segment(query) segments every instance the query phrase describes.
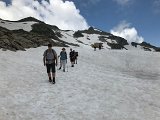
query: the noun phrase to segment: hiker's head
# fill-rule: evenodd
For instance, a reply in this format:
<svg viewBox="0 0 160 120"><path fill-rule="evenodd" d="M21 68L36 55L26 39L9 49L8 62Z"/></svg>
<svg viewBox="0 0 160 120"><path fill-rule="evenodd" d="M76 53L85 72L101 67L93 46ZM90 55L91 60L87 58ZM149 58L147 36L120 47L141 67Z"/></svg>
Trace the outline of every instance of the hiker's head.
<svg viewBox="0 0 160 120"><path fill-rule="evenodd" d="M72 51L72 48L69 50Z"/></svg>
<svg viewBox="0 0 160 120"><path fill-rule="evenodd" d="M65 51L65 48L62 48L62 51Z"/></svg>
<svg viewBox="0 0 160 120"><path fill-rule="evenodd" d="M52 44L48 44L48 48L51 49L52 48Z"/></svg>

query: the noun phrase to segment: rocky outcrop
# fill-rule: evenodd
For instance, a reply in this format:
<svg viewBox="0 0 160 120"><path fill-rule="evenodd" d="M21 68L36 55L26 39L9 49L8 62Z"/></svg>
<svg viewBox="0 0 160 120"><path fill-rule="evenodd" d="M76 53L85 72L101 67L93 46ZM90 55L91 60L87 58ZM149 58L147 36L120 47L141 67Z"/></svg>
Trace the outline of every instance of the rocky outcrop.
<svg viewBox="0 0 160 120"><path fill-rule="evenodd" d="M131 45L135 47L139 46L138 45L142 47L145 51L151 51L151 49L153 49L157 52L160 52L160 47L157 47L150 44L146 42L138 43L132 42Z"/></svg>
<svg viewBox="0 0 160 120"><path fill-rule="evenodd" d="M84 37L84 35L79 31L78 31L73 34L74 38Z"/></svg>
<svg viewBox="0 0 160 120"><path fill-rule="evenodd" d="M64 41L59 38L62 37L62 36L58 27L49 25L34 18L31 17L16 21L13 22L22 22L33 21L38 23L32 25L32 30L29 32L22 30L24 29L14 30L9 30L5 28L1 27L0 28L0 50L1 48L4 50L10 50L14 51L19 50L25 50L25 48L33 48L41 46L45 46L49 44L50 43L54 45L54 46L67 47L69 46L67 45L78 46L77 44L69 43ZM5 22L4 23L5 25Z"/></svg>
<svg viewBox="0 0 160 120"><path fill-rule="evenodd" d="M69 46L67 45L79 46L71 43L64 42L66 41L58 40L57 42L53 41L51 37L46 36L32 32L27 32L21 29L19 30L13 30L13 31L0 27L0 48L2 48L4 50L10 50L14 51L19 50L25 50L25 48L33 48L41 46L45 46L49 44L50 43L54 45L54 46L67 47Z"/></svg>
<svg viewBox="0 0 160 120"><path fill-rule="evenodd" d="M17 30L11 31L4 28L0 27L0 48L7 49L14 51L19 50L25 50L25 48L30 48L37 47L43 45L48 45L46 44L51 43L55 45L57 45L50 39L45 37L34 33L30 33L23 30Z"/></svg>
<svg viewBox="0 0 160 120"><path fill-rule="evenodd" d="M80 31L81 33L92 34L106 35L109 36L113 34L111 34L97 29L95 29L92 27L91 26L88 30L84 30Z"/></svg>

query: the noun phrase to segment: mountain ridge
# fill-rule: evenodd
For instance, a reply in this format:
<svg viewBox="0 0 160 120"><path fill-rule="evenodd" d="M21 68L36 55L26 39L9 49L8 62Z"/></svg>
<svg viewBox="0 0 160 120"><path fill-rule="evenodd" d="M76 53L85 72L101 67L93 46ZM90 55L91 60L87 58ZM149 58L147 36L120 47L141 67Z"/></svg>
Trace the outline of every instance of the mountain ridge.
<svg viewBox="0 0 160 120"><path fill-rule="evenodd" d="M90 27L86 30L80 30L76 31L68 30L62 30L57 27L57 26L44 23L44 22L32 17L28 17L17 21L13 21L5 20L0 19L0 44L1 42L0 48L4 49L5 50L14 50L12 51L20 50L24 50L27 48L32 48L47 45L48 43L52 43L55 46L67 47L72 46L80 46L84 45L89 47L94 45L96 43L102 43L104 48L111 49L124 49L129 50L125 47L129 45L129 44L126 39L123 38L118 36L114 36L113 34L106 32L96 28ZM141 44L132 42L130 46L137 48L137 46L141 47L143 50L148 51L160 51L160 48L152 45L146 42L141 43Z"/></svg>

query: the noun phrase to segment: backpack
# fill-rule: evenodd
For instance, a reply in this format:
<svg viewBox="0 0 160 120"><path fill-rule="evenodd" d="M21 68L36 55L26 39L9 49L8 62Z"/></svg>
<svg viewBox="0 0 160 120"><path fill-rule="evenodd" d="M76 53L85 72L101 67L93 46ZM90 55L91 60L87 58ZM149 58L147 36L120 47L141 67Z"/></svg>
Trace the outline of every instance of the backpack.
<svg viewBox="0 0 160 120"><path fill-rule="evenodd" d="M60 59L62 60L67 59L67 53L65 51L63 55L63 53L62 50L60 54Z"/></svg>
<svg viewBox="0 0 160 120"><path fill-rule="evenodd" d="M54 56L54 61L56 58L56 54L54 50L52 48L52 52ZM45 57L47 61L47 58L48 48L45 52Z"/></svg>
<svg viewBox="0 0 160 120"><path fill-rule="evenodd" d="M70 53L70 57L74 57L74 53L75 55L74 51L71 51Z"/></svg>
<svg viewBox="0 0 160 120"><path fill-rule="evenodd" d="M75 52L75 56L78 57L78 52Z"/></svg>

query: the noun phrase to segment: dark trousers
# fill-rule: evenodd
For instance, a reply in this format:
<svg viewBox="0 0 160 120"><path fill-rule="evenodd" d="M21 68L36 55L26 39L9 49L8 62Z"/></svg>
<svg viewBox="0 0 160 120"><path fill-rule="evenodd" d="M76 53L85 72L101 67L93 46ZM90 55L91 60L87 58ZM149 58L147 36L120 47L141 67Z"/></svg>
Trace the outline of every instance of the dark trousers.
<svg viewBox="0 0 160 120"><path fill-rule="evenodd" d="M52 73L55 73L56 71L55 67L55 63L50 63L52 64L46 64L47 72L48 73L50 73L52 70Z"/></svg>

